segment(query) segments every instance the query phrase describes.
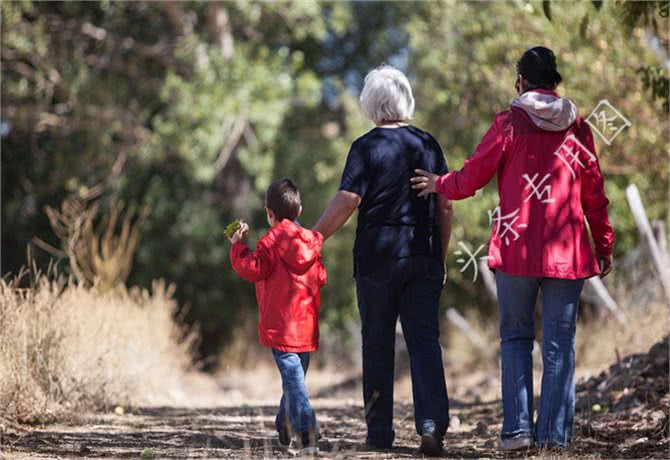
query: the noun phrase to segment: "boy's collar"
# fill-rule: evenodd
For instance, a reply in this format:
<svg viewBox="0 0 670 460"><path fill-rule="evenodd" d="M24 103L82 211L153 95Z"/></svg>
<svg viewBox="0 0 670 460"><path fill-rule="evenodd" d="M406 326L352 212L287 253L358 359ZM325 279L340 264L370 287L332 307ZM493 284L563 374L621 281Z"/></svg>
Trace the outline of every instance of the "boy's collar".
<svg viewBox="0 0 670 460"><path fill-rule="evenodd" d="M271 228L279 225L285 223L283 222L292 223L300 227L302 227L298 220L297 219L293 220L287 219L289 218L285 218L280 221L275 222L275 224L271 226Z"/></svg>

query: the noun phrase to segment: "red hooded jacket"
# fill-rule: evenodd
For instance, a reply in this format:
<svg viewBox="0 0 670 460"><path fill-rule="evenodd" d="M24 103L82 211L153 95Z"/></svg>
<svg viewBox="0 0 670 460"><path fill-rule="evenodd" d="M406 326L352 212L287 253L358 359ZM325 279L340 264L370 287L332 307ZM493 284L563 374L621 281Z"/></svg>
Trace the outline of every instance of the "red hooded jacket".
<svg viewBox="0 0 670 460"><path fill-rule="evenodd" d="M462 199L473 195L498 174L499 207L488 211L489 221L493 226L488 252L488 266L510 275L575 279L586 278L598 274L600 270L590 242L585 217L588 222L597 254L603 256L612 254L614 237L607 210L608 203L589 125L578 116L574 104L551 91L535 90L526 93L514 101L510 110L497 114L493 123L470 159L466 160L462 169L439 177L436 187L437 192L453 200Z"/></svg>
<svg viewBox="0 0 670 460"><path fill-rule="evenodd" d="M231 246L230 257L233 269L244 279L255 283L259 312L258 330L260 343L284 352L309 352L318 349L319 329L320 288L326 283L327 275L326 270L322 263L320 254L323 242L323 235L301 227L290 220L284 219L269 230L257 244L256 251L252 253L246 243L236 242Z"/></svg>

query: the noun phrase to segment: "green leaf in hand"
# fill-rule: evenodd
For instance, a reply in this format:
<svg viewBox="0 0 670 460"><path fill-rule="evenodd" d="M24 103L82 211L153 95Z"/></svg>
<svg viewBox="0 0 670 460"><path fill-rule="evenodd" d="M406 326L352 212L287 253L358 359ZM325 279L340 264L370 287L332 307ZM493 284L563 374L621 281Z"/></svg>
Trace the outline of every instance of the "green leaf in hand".
<svg viewBox="0 0 670 460"><path fill-rule="evenodd" d="M235 219L235 220L228 224L225 229L224 232L225 236L230 239L235 233L241 227L242 221L241 219Z"/></svg>

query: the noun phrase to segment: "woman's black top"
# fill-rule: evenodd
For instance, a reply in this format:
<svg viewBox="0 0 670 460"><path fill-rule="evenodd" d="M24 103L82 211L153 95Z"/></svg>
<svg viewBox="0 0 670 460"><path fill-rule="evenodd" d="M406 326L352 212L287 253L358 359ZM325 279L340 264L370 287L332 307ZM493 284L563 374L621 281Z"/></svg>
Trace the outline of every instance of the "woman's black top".
<svg viewBox="0 0 670 460"><path fill-rule="evenodd" d="M449 172L439 143L428 133L413 126L395 128L375 128L356 140L351 147L341 181L340 189L358 194L362 199L359 208L358 224L354 249L354 276L370 276L387 268L397 259L412 256L427 256L441 261L441 239L436 213L436 194L431 194L429 198L419 198L416 191L411 188L410 178L415 175L414 170L418 168L441 175Z"/></svg>

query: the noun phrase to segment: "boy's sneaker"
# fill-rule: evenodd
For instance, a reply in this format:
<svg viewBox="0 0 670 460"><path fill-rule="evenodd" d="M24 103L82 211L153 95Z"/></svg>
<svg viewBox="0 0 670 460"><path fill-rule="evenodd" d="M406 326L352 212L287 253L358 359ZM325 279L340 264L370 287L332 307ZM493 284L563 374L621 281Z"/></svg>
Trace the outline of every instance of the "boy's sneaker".
<svg viewBox="0 0 670 460"><path fill-rule="evenodd" d="M522 433L510 438L499 437L498 444L499 449L505 451L511 451L527 449L531 448L533 445L533 439L530 435Z"/></svg>
<svg viewBox="0 0 670 460"><path fill-rule="evenodd" d="M301 454L307 456L316 456L320 453L317 444L317 438L318 434L313 431L309 432L303 432L300 437L301 445Z"/></svg>
<svg viewBox="0 0 670 460"><path fill-rule="evenodd" d="M320 452L318 447L314 446L310 446L312 447L306 447L301 450L301 455L315 457L313 456L318 456Z"/></svg>
<svg viewBox="0 0 670 460"><path fill-rule="evenodd" d="M289 448L291 443L291 436L288 430L282 430L278 432L278 442L280 447L285 448Z"/></svg>

